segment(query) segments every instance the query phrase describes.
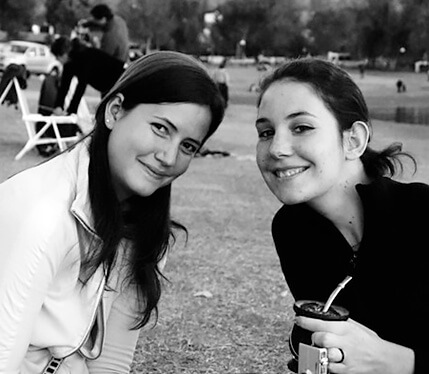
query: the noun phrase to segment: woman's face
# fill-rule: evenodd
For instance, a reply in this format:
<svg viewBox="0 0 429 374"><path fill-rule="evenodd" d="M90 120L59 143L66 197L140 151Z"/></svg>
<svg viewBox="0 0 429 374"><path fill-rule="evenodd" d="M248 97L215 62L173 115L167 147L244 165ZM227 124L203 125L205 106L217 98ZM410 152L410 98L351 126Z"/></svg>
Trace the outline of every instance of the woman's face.
<svg viewBox="0 0 429 374"><path fill-rule="evenodd" d="M171 104L140 104L131 110L126 112L120 109L116 116L116 120L105 123L111 130L108 143L108 155L113 184L119 200L121 201L133 195L148 196L154 193L158 189L169 184L186 171L193 157L201 145L209 129L211 118L209 107L190 103L175 103Z"/></svg>
<svg viewBox="0 0 429 374"><path fill-rule="evenodd" d="M338 122L332 113L328 110L323 101L309 84L286 80L273 83L263 95L258 111L256 127L258 133L257 154L257 164L267 185L276 197L284 204L295 204L305 202L313 202L332 196L336 199L336 193L341 185L345 163L345 157Z"/></svg>

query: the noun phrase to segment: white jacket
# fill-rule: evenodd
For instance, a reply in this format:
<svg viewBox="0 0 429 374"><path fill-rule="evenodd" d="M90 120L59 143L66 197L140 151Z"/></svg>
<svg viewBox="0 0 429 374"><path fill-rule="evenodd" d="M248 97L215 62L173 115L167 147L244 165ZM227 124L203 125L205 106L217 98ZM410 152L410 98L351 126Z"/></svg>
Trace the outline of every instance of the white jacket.
<svg viewBox="0 0 429 374"><path fill-rule="evenodd" d="M82 254L87 252L89 240L99 240L95 233L88 195L88 169L89 159L86 143L80 143L74 149L38 166L17 174L0 185L0 373L41 373L52 355L59 358L66 357L58 373L92 373L129 373L139 331L128 329L135 321L135 293L125 287L121 287L127 265L122 244L108 286L105 290L105 278L101 266L84 287L79 280ZM88 335L95 324L93 334Z"/></svg>

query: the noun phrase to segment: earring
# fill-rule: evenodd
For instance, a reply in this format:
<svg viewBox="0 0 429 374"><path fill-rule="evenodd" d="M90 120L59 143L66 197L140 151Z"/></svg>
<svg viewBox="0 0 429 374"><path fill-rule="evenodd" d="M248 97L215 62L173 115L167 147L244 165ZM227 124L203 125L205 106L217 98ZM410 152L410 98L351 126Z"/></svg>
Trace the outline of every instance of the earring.
<svg viewBox="0 0 429 374"><path fill-rule="evenodd" d="M105 119L106 124L107 123L110 123L110 119Z"/></svg>

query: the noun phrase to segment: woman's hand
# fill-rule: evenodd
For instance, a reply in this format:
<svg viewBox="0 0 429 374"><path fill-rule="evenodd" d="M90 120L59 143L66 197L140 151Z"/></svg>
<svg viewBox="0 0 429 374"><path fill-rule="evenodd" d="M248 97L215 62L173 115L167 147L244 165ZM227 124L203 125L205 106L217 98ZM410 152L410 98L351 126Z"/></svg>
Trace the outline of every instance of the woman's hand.
<svg viewBox="0 0 429 374"><path fill-rule="evenodd" d="M373 331L351 319L347 321L326 321L304 317L296 317L296 324L305 329L313 332L312 339L313 344L320 347L328 348L329 369L330 373L343 374L413 374L414 370L414 351L408 348L383 340Z"/></svg>

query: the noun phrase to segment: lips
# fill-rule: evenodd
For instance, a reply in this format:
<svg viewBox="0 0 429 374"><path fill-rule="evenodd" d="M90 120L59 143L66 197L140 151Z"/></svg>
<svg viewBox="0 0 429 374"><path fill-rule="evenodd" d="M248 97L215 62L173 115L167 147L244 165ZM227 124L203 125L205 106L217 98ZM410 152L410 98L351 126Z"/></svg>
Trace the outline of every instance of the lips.
<svg viewBox="0 0 429 374"><path fill-rule="evenodd" d="M151 165L141 162L140 162L145 168L145 169L149 175L150 175L156 179L161 179L169 177L169 176L165 171L157 169L158 168L154 167Z"/></svg>
<svg viewBox="0 0 429 374"><path fill-rule="evenodd" d="M274 175L278 178L291 178L299 174L300 174L306 170L307 170L307 167L293 167L289 168L277 169L273 171Z"/></svg>

